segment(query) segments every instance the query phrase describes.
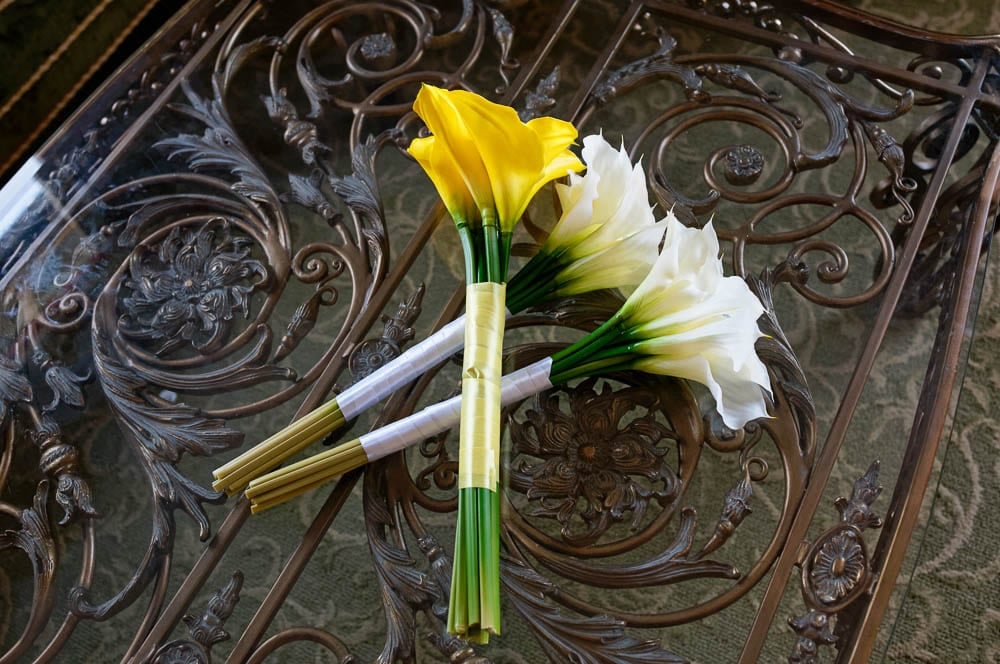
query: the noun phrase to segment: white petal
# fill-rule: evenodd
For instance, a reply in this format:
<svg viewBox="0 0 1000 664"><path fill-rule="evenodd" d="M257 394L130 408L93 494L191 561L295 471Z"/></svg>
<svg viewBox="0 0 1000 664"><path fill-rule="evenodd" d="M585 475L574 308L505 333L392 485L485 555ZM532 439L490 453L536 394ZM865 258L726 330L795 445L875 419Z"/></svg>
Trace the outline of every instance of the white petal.
<svg viewBox="0 0 1000 664"><path fill-rule="evenodd" d="M709 223L702 229L686 228L671 213L666 220L667 229L663 248L648 276L629 297L622 309L626 327L637 341L635 351L643 356L635 365L636 369L694 380L708 387L727 426L740 429L750 419L767 416L763 391L770 392L769 376L753 347L762 335L756 322L765 309L741 278L723 276L717 236Z"/></svg>
<svg viewBox="0 0 1000 664"><path fill-rule="evenodd" d="M617 245L639 230L656 222L649 206L644 174L640 166L633 166L624 147L616 150L600 134L584 137L583 157L588 167L585 176L572 178L570 185L556 187L564 211L541 251L551 254L560 253L572 261L582 260L594 254Z"/></svg>
<svg viewBox="0 0 1000 664"><path fill-rule="evenodd" d="M594 200L597 195L597 187L600 175L597 171L589 170L584 176L571 175L569 185L556 184L556 190L563 212L560 219L553 228L541 250L544 253L552 254L565 251L579 241L580 235L584 237L594 230L587 230L591 223Z"/></svg>
<svg viewBox="0 0 1000 664"><path fill-rule="evenodd" d="M629 292L645 278L657 257L657 249L662 233L661 227L649 226L633 233L616 245L594 253L571 263L556 275L557 292L562 295L571 295L604 288L619 289Z"/></svg>
<svg viewBox="0 0 1000 664"><path fill-rule="evenodd" d="M680 308L685 304L675 301L681 294L687 292L686 299L698 300L705 293L714 292L723 276L722 265L718 259L719 253L718 241L710 222L702 230L685 227L671 211L665 219L666 231L661 252L646 279L637 287L623 307L627 314L641 316L646 319L657 315L656 311L662 308L669 310ZM663 291L666 287L672 291L669 295ZM669 301L673 301L675 306L671 307Z"/></svg>
<svg viewBox="0 0 1000 664"><path fill-rule="evenodd" d="M662 357L653 356L640 360L634 365L635 369L655 374L668 375L695 381L707 387L715 400L717 409L727 427L736 430L743 428L749 421L768 416L764 393L766 382L766 371L764 384L754 379L749 368L741 373L713 366L705 356L696 355L688 357L671 359Z"/></svg>

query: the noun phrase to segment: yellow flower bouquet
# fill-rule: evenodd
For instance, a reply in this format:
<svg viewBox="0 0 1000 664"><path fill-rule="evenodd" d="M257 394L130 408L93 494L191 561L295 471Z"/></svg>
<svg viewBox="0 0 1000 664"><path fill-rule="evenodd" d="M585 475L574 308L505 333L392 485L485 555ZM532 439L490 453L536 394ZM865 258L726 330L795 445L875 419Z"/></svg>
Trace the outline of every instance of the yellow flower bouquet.
<svg viewBox="0 0 1000 664"><path fill-rule="evenodd" d="M569 183L555 185L562 213L541 248L508 283L508 311L519 312L559 296L571 296L607 288L630 292L646 278L657 257L665 225L656 221L648 202L645 175L640 165L632 164L624 147L616 150L600 134L584 137L582 153L586 175L569 174ZM428 437L457 424L459 411L439 405L414 418L409 418L272 473L261 475L312 442L300 432L306 430L313 439L324 436L337 424L368 407L463 348L465 317L460 317L343 392L334 399L243 454L230 464L255 469L251 475L234 475L242 483L227 485L229 491L241 490L249 483L253 509L258 512L286 501L382 455L386 445L394 449L420 438L422 430ZM520 381L503 380L503 398L536 382L522 372ZM316 432L317 424L309 425L309 418L332 423L325 431ZM218 481L222 487L230 479L223 475ZM343 415L336 420L330 417L330 411ZM548 368L538 374L547 381Z"/></svg>
<svg viewBox="0 0 1000 664"><path fill-rule="evenodd" d="M543 246L507 284L507 311L515 314L557 297L577 295L601 289L632 290L646 275L655 258L663 231L648 206L644 172L639 165L633 166L624 148L616 150L599 135L584 137L582 155L588 171L583 177L570 172L570 183L555 185L562 213ZM251 480L279 466L285 460L319 440L459 351L464 345L465 319L462 315L321 406L214 471L213 488L233 494L244 490ZM364 462L356 450L343 449L339 461L351 467Z"/></svg>
<svg viewBox="0 0 1000 664"><path fill-rule="evenodd" d="M447 630L475 642L487 642L489 633L500 633L499 525L500 397L502 343L506 314L505 289L513 230L533 196L545 183L584 168L580 160L568 148L578 136L572 124L544 116L524 124L512 107L498 105L465 90L448 91L424 84L414 103L414 111L423 119L431 135L413 140L408 150L428 174L453 219L462 244L466 275L466 317L460 424L457 527Z"/></svg>

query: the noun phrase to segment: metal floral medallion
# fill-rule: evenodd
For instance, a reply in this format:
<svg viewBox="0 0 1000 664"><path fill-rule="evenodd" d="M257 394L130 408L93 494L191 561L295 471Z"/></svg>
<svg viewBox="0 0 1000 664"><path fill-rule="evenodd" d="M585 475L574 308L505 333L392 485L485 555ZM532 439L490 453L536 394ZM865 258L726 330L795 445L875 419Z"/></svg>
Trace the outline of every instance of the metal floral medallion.
<svg viewBox="0 0 1000 664"><path fill-rule="evenodd" d="M251 239L233 232L223 218L209 221L198 228L173 228L161 242L147 251L133 253L129 265L129 275L122 283L125 293L121 305L127 313L123 318L121 329L125 336L148 344L160 355L166 355L185 346L192 346L203 354L219 348L227 338L235 315L249 316L250 293L268 276L262 263L250 256Z"/></svg>
<svg viewBox="0 0 1000 664"><path fill-rule="evenodd" d="M651 399L648 391L613 390L606 382L598 393L592 379L574 387L563 410L558 393L549 393L535 402L525 415L525 423L511 423L512 459L508 477L510 490L524 493L529 500L538 504L526 515L556 519L561 526L562 538L577 546L592 544L607 531L612 522L628 520L634 530L639 527L651 503L664 504L676 497L679 487L677 473L665 459L666 451L658 443L672 434L651 412L635 413L635 409Z"/></svg>

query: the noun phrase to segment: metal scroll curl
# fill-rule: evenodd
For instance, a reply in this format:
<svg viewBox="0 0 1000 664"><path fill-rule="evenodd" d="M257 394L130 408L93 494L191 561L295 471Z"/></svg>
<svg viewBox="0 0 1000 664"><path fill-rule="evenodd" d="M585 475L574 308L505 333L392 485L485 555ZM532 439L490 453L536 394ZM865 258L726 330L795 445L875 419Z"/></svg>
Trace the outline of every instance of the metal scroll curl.
<svg viewBox="0 0 1000 664"><path fill-rule="evenodd" d="M671 108L650 122L637 139L634 151L651 149L652 157L647 166L654 193L663 208L679 204L703 214L725 209L724 216L716 225L721 239L731 242L733 267L741 275L750 271L748 250L755 246L791 245L782 262L808 265L811 273L791 285L810 301L827 306L851 307L875 298L888 283L894 253L893 242L881 219L860 204L867 171L866 144L876 133L870 124L829 113L826 117L839 123L831 129L829 144L819 151L805 152L797 122L768 101L716 95L708 101L683 103ZM706 192L699 195L689 194L670 181L671 164L689 162L675 157L677 144L687 132L713 127L739 138L729 145L721 138L719 146L704 158L701 179ZM803 193L793 186L804 171L820 167L838 158L848 145L858 161L843 193ZM836 226L852 223L871 236L878 255L864 259L876 268L870 279L851 279L850 249L835 241ZM826 286L841 285L840 290L819 289L810 282L810 276ZM746 219L735 221L743 205L749 205ZM797 218L793 228L781 220L791 215ZM901 219L913 218L907 202ZM888 134L879 129L883 142ZM912 191L911 183L905 182L908 191Z"/></svg>
<svg viewBox="0 0 1000 664"><path fill-rule="evenodd" d="M269 70L271 117L285 127L285 141L310 153L324 150L320 118L333 113L349 113L354 116L349 134L352 151L362 143L364 134L378 131L370 128L382 119L408 115L415 90L424 81L451 87L461 82L464 75L478 62L489 45L490 32L501 55L498 70L501 92L520 65L509 55L515 31L501 9L464 0L451 12L408 0L392 0L388 2L325 2L303 16L280 39L280 48L273 48ZM308 106L308 111L298 112L296 105ZM445 23L445 14L453 23Z"/></svg>
<svg viewBox="0 0 1000 664"><path fill-rule="evenodd" d="M184 80L167 112L183 129L159 138L151 149L165 158L159 174L118 183L81 204L52 241L59 251L73 251L33 271L33 292L42 309L19 313L29 324L22 331L11 375L23 373L29 360L44 374L49 391L39 391L38 415L58 407L83 405L82 383L94 377L147 479L152 500L150 537L132 575L109 598L97 599L89 588L95 561L81 573L79 586L71 592L67 635L80 618L105 620L135 602L153 584L146 620L155 618L167 590L177 512L188 514L205 540L211 532L206 506L225 499L182 472L178 465L184 456L211 456L240 445L244 436L228 420L268 411L307 389L352 342L354 322L363 315L389 268L388 238L373 164L379 151L402 135L394 128L363 140L361 133L364 118L404 114L403 105L391 101L399 80L415 84L427 51L469 39L466 69L479 57L491 19L499 41L508 37L503 18L470 3L455 26L441 28L438 12L417 2L382 3L324 2L284 36L231 41L219 49L214 70L206 80ZM269 94L259 100L279 129L277 136L299 153L306 170L292 170L279 185L265 166L268 156L246 138L243 114L230 112L247 64L272 58ZM88 487L73 465L51 452L66 447L50 436L42 444L46 473L59 482L57 498L69 515L83 515L87 541L93 542L97 516ZM355 112L349 165L336 162L311 120L321 112ZM94 361L88 372L44 354L45 343L61 335L88 333ZM327 350L304 368L292 365L293 356L316 324L322 307L338 309ZM329 228L328 238L293 246L288 204L298 205ZM375 14L385 15L340 51L349 86L325 72L331 61L327 35L335 42ZM213 407L215 394L279 383L277 388L234 407ZM287 94L282 82L285 53L297 53L294 91ZM12 377L10 401L32 400ZM236 21L234 36L249 28L258 9ZM311 110L301 118L295 106L304 91ZM289 321L281 320L285 305L302 297ZM355 98L359 85L370 91Z"/></svg>
<svg viewBox="0 0 1000 664"><path fill-rule="evenodd" d="M174 513L179 510L197 522L202 540L211 534L205 504L219 504L226 498L187 476L177 467L183 455L211 456L241 445L244 435L226 420L266 410L304 390L325 367L321 357L302 377L282 362L309 331L304 323L312 307L335 305L339 289L350 288L347 320L363 309L364 295L377 283L368 272L367 250L379 219L368 218L369 234L338 229L339 242L317 242L293 250L284 199L242 137L227 108L224 80L233 76L243 53L236 53L212 78L212 97L202 97L186 82L182 86L187 103L172 108L194 122L195 132L176 134L157 143L169 158L182 161L189 170L139 179L106 192L78 214L82 227L96 211L112 219L98 230L94 240L109 256L98 275L74 263L58 281L69 292L61 302L79 292L82 303L92 302L92 341L96 374L108 403L148 479L152 496L152 529L147 548L132 577L111 598L96 603L82 586L71 593L71 609L79 616L103 620L132 603L153 580L168 576L175 528ZM291 321L277 352L273 352L272 322L280 299L293 280L314 291L301 315ZM221 410L197 399L274 381L290 383L269 396ZM338 337L347 334L344 322Z"/></svg>
<svg viewBox="0 0 1000 664"><path fill-rule="evenodd" d="M665 210L678 203L698 215L719 214L716 227L722 239L732 244L733 271L744 276L754 271L747 251L758 246L764 265L803 264L808 270L791 286L811 302L830 307L851 307L877 298L888 282L894 258L894 243L884 221L861 202L870 193L876 208L901 208L895 222L896 232L906 227L914 217L913 207L919 184L907 167L906 152L883 125L910 112L916 98L912 91L883 90L890 103L885 108L861 101L841 87L837 71L825 77L808 68L800 57L770 58L737 54L679 54L676 40L649 15L641 33L656 40L656 51L605 74L589 97L583 111L584 121L622 95L662 80L680 88L685 98L647 120L633 143L633 156L650 155L646 167L655 197ZM839 226L859 226L872 241L849 247L838 240ZM812 193L818 176L835 163L844 176L833 186L824 180L822 192ZM869 161L874 157L888 175L869 192ZM851 264L855 260L873 269L868 277ZM784 256L767 248L790 246Z"/></svg>

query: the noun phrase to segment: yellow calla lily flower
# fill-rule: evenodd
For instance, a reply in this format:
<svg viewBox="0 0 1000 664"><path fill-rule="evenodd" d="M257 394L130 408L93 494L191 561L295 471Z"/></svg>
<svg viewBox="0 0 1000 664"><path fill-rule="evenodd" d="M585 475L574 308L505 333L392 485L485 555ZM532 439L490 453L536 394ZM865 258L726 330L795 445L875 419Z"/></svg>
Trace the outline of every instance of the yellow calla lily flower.
<svg viewBox="0 0 1000 664"><path fill-rule="evenodd" d="M414 103L414 110L424 121L433 136L413 140L408 150L428 174L453 217L470 223L496 219L503 231L510 232L520 218L531 199L543 185L568 173L583 170L583 164L568 148L576 138L577 132L571 123L543 116L524 124L513 108L493 103L478 95L464 90L450 91L424 84Z"/></svg>
<svg viewBox="0 0 1000 664"><path fill-rule="evenodd" d="M423 119L432 136L414 139L408 150L428 174L455 221L462 242L467 279L465 341L460 422L458 521L447 630L474 642L486 642L489 633L500 634L499 527L498 470L500 463L500 384L507 271L512 231L533 196L545 183L583 168L582 162L567 149L578 136L570 123L551 118L539 118L524 124L511 107L495 104L464 90L449 91L424 84L413 105L414 111Z"/></svg>

